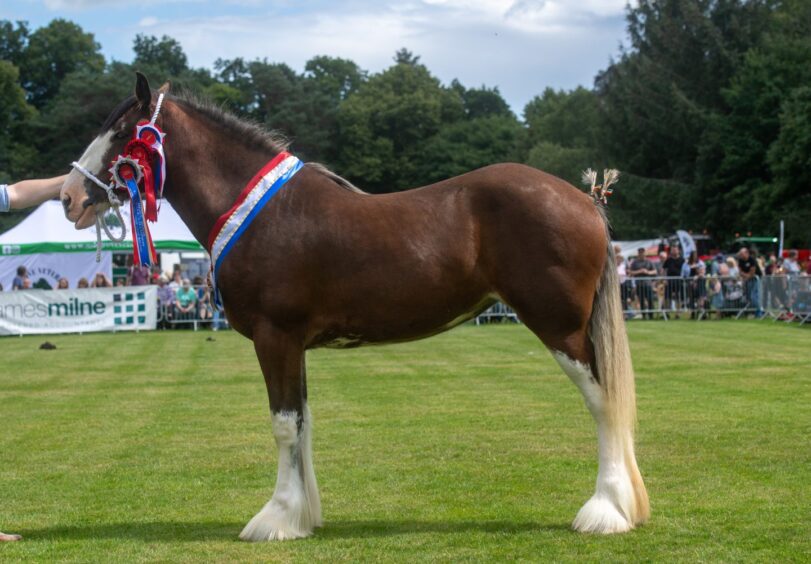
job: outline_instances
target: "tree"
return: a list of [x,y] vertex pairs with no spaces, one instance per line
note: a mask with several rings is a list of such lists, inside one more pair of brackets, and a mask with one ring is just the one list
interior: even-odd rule
[[16,26],[11,22],[7,20],[0,20],[0,59],[11,63],[19,68],[22,63],[25,50],[28,41],[29,31],[27,22],[17,21]]
[[20,67],[22,87],[27,91],[31,103],[39,109],[55,96],[63,79],[70,73],[76,71],[101,72],[106,64],[100,52],[100,46],[94,39],[92,34],[84,32],[77,24],[61,19],[55,19],[46,26],[40,28],[29,35]]
[[702,136],[707,118],[712,112],[724,112],[725,106],[721,91],[728,83],[747,50],[758,43],[769,10],[764,0],[640,0],[637,7],[629,9],[627,19],[631,46],[620,59],[597,77],[596,86],[602,109],[604,150],[624,168],[642,176],[674,179],[686,183],[693,182],[698,139]]
[[451,82],[450,89],[458,94],[462,101],[466,117],[473,119],[486,116],[495,115],[513,115],[507,103],[501,95],[498,88],[489,88],[483,85],[482,87],[469,89],[465,87],[456,79]]
[[768,161],[774,176],[774,180],[768,191],[764,190],[755,201],[751,213],[757,217],[765,219],[774,227],[778,224],[779,219],[785,219],[790,244],[805,246],[811,246],[811,87],[804,86],[795,89],[783,105],[780,115],[780,131],[779,135],[768,151]]
[[403,189],[421,181],[415,166],[415,158],[421,154],[421,144],[439,131],[442,124],[461,118],[465,114],[462,101],[457,93],[443,87],[424,65],[418,64],[418,58],[405,50],[400,50],[395,64],[382,72],[371,77],[341,104],[339,116],[340,151],[337,163],[341,172],[373,191],[386,191]]
[[142,65],[160,69],[169,76],[176,77],[189,69],[187,57],[179,43],[169,36],[163,35],[160,40],[156,37],[139,34],[135,36],[133,49],[136,54],[132,65],[139,70]]
[[77,159],[96,135],[99,127],[117,103],[133,93],[134,70],[129,64],[115,62],[103,73],[85,70],[72,73],[63,80],[58,93],[41,112],[39,116],[32,124],[39,156],[37,163],[38,176],[66,173],[71,162]]
[[437,133],[422,144],[414,163],[414,184],[426,184],[438,181],[488,165],[506,161],[520,161],[519,152],[524,133],[522,126],[512,114],[492,114],[470,120],[459,121],[443,125]]
[[24,90],[19,86],[19,70],[10,61],[0,60],[0,170],[3,177],[0,181],[6,182],[23,175],[29,170],[29,162],[34,157],[28,145],[27,125],[36,114],[36,110],[27,103]]

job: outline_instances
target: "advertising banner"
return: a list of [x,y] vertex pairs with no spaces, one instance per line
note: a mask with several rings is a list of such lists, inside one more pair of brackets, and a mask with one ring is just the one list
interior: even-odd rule
[[5,291],[11,290],[13,280],[16,275],[18,267],[25,266],[32,284],[32,288],[45,290],[56,289],[59,279],[66,278],[69,284],[69,288],[75,288],[82,277],[91,283],[97,273],[103,273],[108,279],[112,279],[112,252],[106,251],[101,253],[101,262],[96,262],[96,252],[26,254],[0,256],[0,283]]
[[15,335],[137,330],[150,330],[156,328],[157,316],[157,286],[135,286],[129,287],[65,290],[27,290],[0,293],[0,335]]

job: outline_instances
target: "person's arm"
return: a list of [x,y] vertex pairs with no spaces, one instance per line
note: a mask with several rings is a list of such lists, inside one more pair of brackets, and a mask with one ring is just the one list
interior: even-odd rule
[[8,202],[8,209],[20,209],[35,206],[47,200],[59,197],[60,192],[67,175],[63,175],[57,177],[46,179],[34,179],[21,181],[10,185],[6,188]]

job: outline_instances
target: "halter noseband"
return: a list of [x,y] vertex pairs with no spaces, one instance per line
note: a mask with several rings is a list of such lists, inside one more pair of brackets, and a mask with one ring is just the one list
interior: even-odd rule
[[[111,180],[107,185],[77,162],[70,163],[75,169],[105,191],[110,205],[117,217],[121,226],[121,233],[119,237],[113,236],[105,219],[97,213],[96,218],[97,235],[96,248],[96,261],[100,261],[102,247],[101,232],[102,228],[112,242],[122,242],[126,237],[126,227],[120,211],[121,201],[115,193],[115,189],[125,189],[130,193],[131,223],[133,231],[133,252],[135,265],[142,264],[149,266],[156,262],[156,254],[146,221],[156,222],[159,209],[157,202],[162,196],[166,176],[165,157],[163,147],[164,134],[156,124],[163,103],[164,93],[160,92],[158,97],[154,111],[149,122],[143,121],[136,125],[133,137],[113,162],[110,170]],[[141,204],[139,185],[143,181],[146,200],[146,215]]]

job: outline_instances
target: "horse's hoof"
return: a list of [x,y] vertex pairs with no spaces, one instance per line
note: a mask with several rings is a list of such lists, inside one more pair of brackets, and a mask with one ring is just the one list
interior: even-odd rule
[[623,533],[631,530],[633,526],[619,511],[612,502],[607,499],[603,498],[592,497],[579,511],[572,525],[573,529],[579,532],[588,533],[606,534]]
[[244,541],[254,542],[280,541],[306,538],[312,534],[312,527],[303,527],[300,519],[293,518],[288,512],[283,511],[280,506],[271,501],[247,524],[241,533],[239,538]]
[[18,541],[22,540],[22,539],[21,535],[0,533],[0,542],[11,542]]

